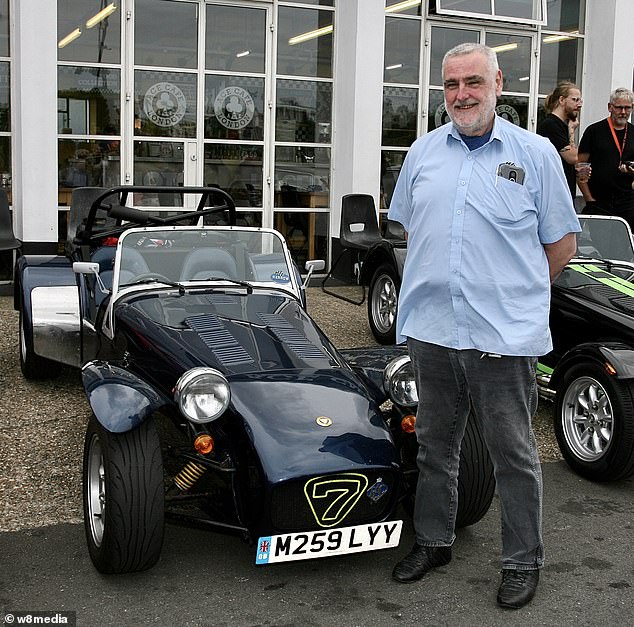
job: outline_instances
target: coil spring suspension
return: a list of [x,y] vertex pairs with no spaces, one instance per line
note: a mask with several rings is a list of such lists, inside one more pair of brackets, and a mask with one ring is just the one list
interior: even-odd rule
[[190,460],[173,479],[174,482],[180,490],[184,492],[190,489],[200,478],[206,471],[206,467]]

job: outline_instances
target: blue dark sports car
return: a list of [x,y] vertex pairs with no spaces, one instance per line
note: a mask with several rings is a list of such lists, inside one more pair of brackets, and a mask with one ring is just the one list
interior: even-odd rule
[[[88,550],[95,567],[103,573],[123,573],[150,568],[160,556],[165,518],[204,525],[215,530],[238,534],[253,545],[256,563],[262,564],[397,547],[402,525],[397,504],[409,504],[416,479],[414,417],[417,400],[408,358],[402,349],[382,347],[338,351],[306,312],[304,284],[282,236],[272,229],[237,226],[233,200],[215,188],[123,188],[83,190],[73,202],[66,256],[20,256],[16,269],[16,306],[20,311],[20,353],[23,375],[29,379],[51,376],[64,365],[81,368],[83,384],[92,412],[86,430],[83,469],[84,520]],[[462,451],[459,526],[475,523],[487,512],[495,489],[490,460],[476,425],[471,421]],[[152,213],[128,206],[134,192],[193,196],[192,210]],[[307,261],[308,278],[323,262]]]

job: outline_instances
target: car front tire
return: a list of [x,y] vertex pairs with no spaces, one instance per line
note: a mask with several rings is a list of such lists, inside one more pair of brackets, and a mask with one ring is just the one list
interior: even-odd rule
[[[456,528],[460,528],[472,525],[480,521],[488,511],[494,496],[496,484],[494,474],[494,470],[486,444],[477,423],[474,418],[470,416],[465,429],[463,440],[461,445],[458,480],[458,505],[455,524]],[[409,493],[403,501],[404,508],[411,515],[413,514],[418,473],[410,470],[417,469],[416,455],[419,449],[413,434],[405,437],[413,438],[408,442],[401,442],[403,468],[410,471],[406,473]]]
[[393,266],[387,263],[379,266],[374,273],[370,282],[368,298],[368,318],[371,331],[377,342],[384,345],[394,344],[396,340],[396,319],[400,281]]
[[97,570],[106,574],[135,572],[149,569],[158,561],[162,548],[164,528],[164,502],[163,469],[159,438],[153,421],[146,421],[138,428],[130,432],[117,434],[106,431],[92,415],[87,428],[84,447],[83,475],[84,526],[90,557]]
[[566,373],[557,391],[554,413],[554,430],[563,457],[575,472],[586,479],[603,482],[622,479],[634,474],[634,382],[627,380],[620,380],[607,375],[600,366],[588,361],[574,366]]

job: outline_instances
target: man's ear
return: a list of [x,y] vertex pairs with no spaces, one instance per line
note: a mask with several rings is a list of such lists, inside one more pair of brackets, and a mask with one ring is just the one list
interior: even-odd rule
[[496,85],[496,95],[498,98],[501,94],[503,85],[503,78],[502,71],[498,68],[496,75],[495,83]]

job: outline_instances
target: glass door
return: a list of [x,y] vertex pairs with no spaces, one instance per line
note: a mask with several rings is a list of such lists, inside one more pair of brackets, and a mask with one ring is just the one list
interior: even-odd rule
[[[185,157],[186,142],[196,142],[198,115],[199,2],[134,0],[133,67],[131,79],[133,84],[133,146],[131,153],[131,164],[125,182],[150,187],[184,185],[185,179],[192,180],[190,163]],[[141,206],[172,207],[182,206],[182,199],[179,195],[146,193],[135,195],[134,203]]]
[[[133,116],[134,136],[128,182],[145,186],[170,186],[197,185],[214,186],[227,191],[234,199],[242,222],[261,226],[265,189],[265,145],[269,91],[267,75],[271,43],[269,9],[241,3],[206,2],[202,0],[136,0],[134,4],[134,23]],[[135,196],[135,205],[177,208],[183,204],[179,194],[146,194]]]
[[205,6],[204,103],[204,147],[202,181],[206,186],[217,186],[230,194],[236,203],[241,221],[250,226],[263,226],[262,210],[265,205],[270,206],[269,185],[265,185],[265,175],[270,161],[267,151],[271,111],[267,105],[271,100],[270,74],[272,35],[267,25],[271,23],[268,8],[261,6],[234,4],[210,3]]

